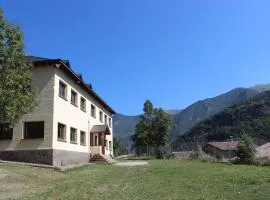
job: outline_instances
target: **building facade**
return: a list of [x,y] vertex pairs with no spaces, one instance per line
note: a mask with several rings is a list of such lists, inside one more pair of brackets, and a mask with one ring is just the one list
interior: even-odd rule
[[202,149],[204,152],[212,156],[217,158],[218,159],[232,159],[236,157],[236,152],[239,142],[237,141],[232,141],[228,142],[208,142]]
[[59,59],[46,59],[35,57],[28,57],[28,61],[34,65],[32,74],[33,80],[33,86],[37,91],[37,98],[38,104],[33,112],[23,116],[13,129],[7,130],[0,127],[0,159],[36,163],[52,165],[56,166],[89,162],[90,156],[94,154],[99,154],[105,156],[113,156],[113,145],[112,116],[115,112],[104,100],[95,93],[90,84],[85,83],[81,75],[75,73],[71,68],[69,62]]

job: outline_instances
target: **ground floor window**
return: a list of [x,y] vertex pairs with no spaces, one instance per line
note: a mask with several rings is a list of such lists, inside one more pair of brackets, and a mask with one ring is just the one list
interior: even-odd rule
[[77,144],[77,129],[71,127],[70,130],[70,143]]
[[14,129],[10,128],[9,124],[0,124],[0,140],[12,140],[13,130]]
[[62,141],[66,141],[66,125],[59,123],[58,124],[58,140]]
[[82,145],[86,145],[86,132],[82,131],[80,133],[80,144]]
[[35,122],[25,122],[24,125],[24,139],[29,139],[44,138],[44,121],[37,121]]

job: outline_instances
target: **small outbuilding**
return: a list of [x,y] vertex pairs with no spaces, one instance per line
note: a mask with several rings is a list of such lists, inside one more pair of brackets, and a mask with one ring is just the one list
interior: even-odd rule
[[256,157],[259,158],[265,158],[269,159],[270,157],[270,142],[265,144],[264,144],[256,148]]
[[219,159],[231,159],[236,157],[236,152],[239,142],[240,141],[230,141],[228,142],[208,142],[202,149],[205,153],[210,155]]

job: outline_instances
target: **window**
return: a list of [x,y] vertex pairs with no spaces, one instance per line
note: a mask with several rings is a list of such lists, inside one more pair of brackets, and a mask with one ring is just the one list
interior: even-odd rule
[[70,143],[78,144],[77,143],[77,129],[71,127],[70,130]]
[[99,113],[99,118],[100,122],[103,122],[103,114],[101,110]]
[[80,145],[86,145],[86,132],[82,131],[80,133]]
[[58,140],[61,141],[66,141],[66,125],[59,123],[58,124]]
[[104,115],[104,119],[106,126],[108,124],[107,119],[107,115]]
[[12,140],[13,130],[13,129],[9,127],[9,124],[0,124],[0,140]]
[[109,127],[112,127],[112,120],[109,116]]
[[112,141],[109,141],[109,150],[112,151]]
[[80,102],[80,107],[82,111],[86,111],[86,101],[82,96]]
[[61,81],[59,81],[59,96],[65,99],[67,99],[67,85]]
[[39,121],[35,122],[25,122],[24,125],[24,139],[31,139],[40,138],[44,138],[44,121]]
[[73,90],[71,90],[71,104],[77,106],[77,96],[78,96],[76,92]]
[[95,106],[91,104],[91,116],[95,118],[96,118],[96,107]]
[[106,139],[105,142],[106,150],[108,150],[108,141]]

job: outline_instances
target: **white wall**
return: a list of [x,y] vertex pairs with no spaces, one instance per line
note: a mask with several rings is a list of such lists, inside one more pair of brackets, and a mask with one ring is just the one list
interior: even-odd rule
[[[107,111],[92,97],[84,90],[73,80],[62,71],[60,69],[56,69],[54,87],[54,98],[53,131],[53,148],[56,149],[83,152],[90,152],[90,131],[93,125],[97,125],[104,124],[99,121],[99,110],[102,110],[103,113],[112,118],[111,114]],[[66,124],[66,142],[58,141],[57,136],[58,138],[57,128],[58,130],[58,123]],[[67,100],[64,99],[58,96],[59,86],[59,80],[67,84]],[[70,127],[77,128],[77,140],[78,144],[70,144]],[[71,89],[77,92],[78,96],[77,102],[78,106],[77,107],[71,104],[70,97],[71,99]],[[86,131],[86,146],[80,146],[80,131]],[[82,95],[86,100],[86,113],[80,109],[80,99]],[[96,105],[96,118],[91,117],[91,104]],[[106,137],[109,144],[109,140],[112,141],[112,135]],[[105,154],[110,156],[110,149],[106,150]],[[110,128],[111,134],[112,132],[112,128]]]
[[[112,118],[111,114],[92,97],[61,70],[52,66],[44,66],[42,67],[37,67],[33,69],[33,82],[38,90],[38,105],[32,113],[24,115],[17,125],[14,127],[12,140],[0,140],[0,151],[9,150],[22,150],[45,149],[52,149],[50,148],[80,152],[90,152],[90,131],[93,125],[105,124],[99,121],[99,110],[102,110],[103,113]],[[24,122],[28,122],[29,121],[44,121],[44,139],[23,139]],[[57,141],[57,134],[58,122],[66,125],[66,142]],[[59,86],[59,80],[60,80],[67,84],[67,101],[58,96]],[[71,88],[78,93],[78,107],[73,106],[70,102]],[[77,128],[77,144],[70,144],[70,127]],[[80,145],[80,131],[86,132],[86,146]],[[86,100],[86,112],[83,112],[80,108],[80,97],[83,96]],[[96,118],[91,117],[91,104],[96,105]],[[107,142],[112,141],[113,135],[106,135]],[[109,149],[105,149],[105,154],[108,155],[112,154]],[[110,130],[112,134],[112,126]]]
[[[38,94],[37,98],[38,104],[34,111],[32,113],[24,115],[20,121],[16,125],[13,130],[13,140],[0,140],[0,151],[9,150],[22,150],[45,149],[52,149],[52,137],[53,115],[53,106],[54,100],[53,102],[54,92],[54,74],[55,68],[51,66],[44,66],[42,67],[37,67],[33,69],[33,84],[37,89]],[[44,139],[23,139],[24,123],[30,121],[45,121],[44,126]]]

